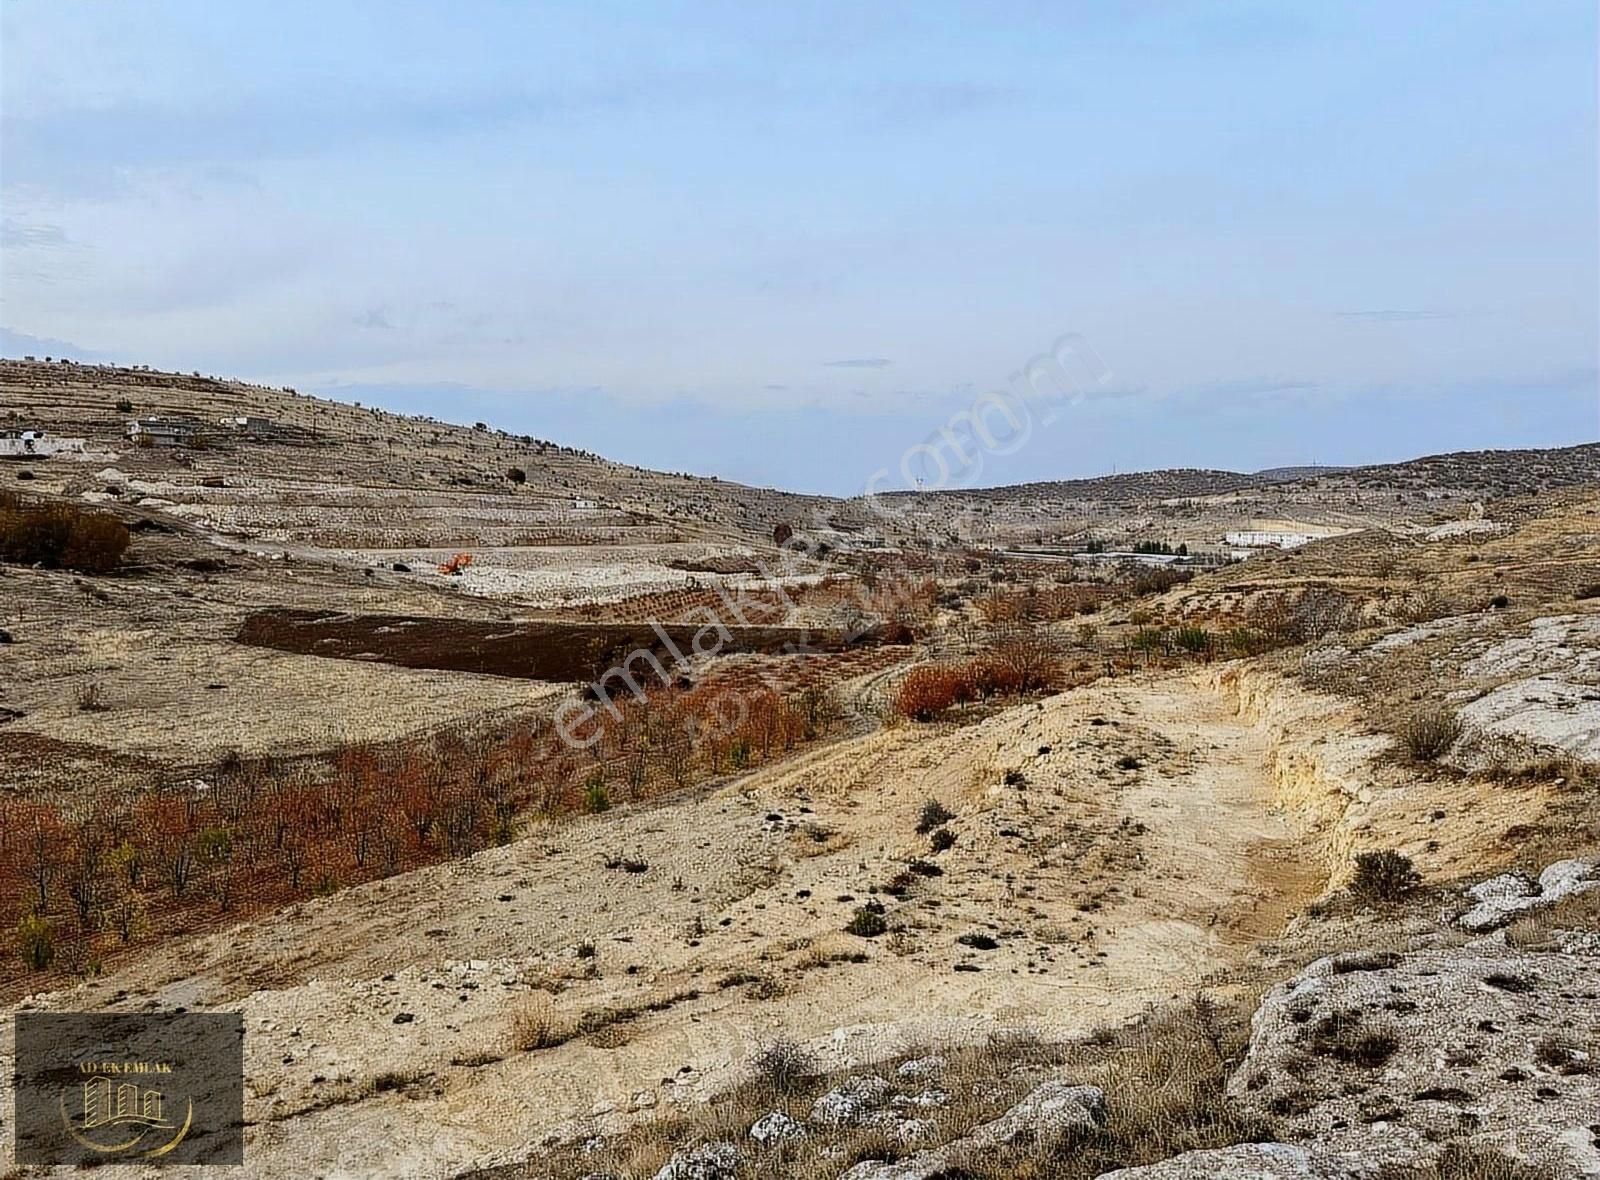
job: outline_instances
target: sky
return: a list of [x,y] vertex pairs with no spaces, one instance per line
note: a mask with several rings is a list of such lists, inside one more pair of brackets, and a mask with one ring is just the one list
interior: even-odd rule
[[0,0],[0,351],[196,369],[549,438],[629,462],[809,491],[854,493],[926,438],[1070,335],[1096,364],[1038,431],[959,478],[990,485],[1172,465],[1236,468],[1381,461],[1446,450],[1571,444],[1600,437],[1596,6],[1589,0],[1488,3],[785,3],[258,3]]

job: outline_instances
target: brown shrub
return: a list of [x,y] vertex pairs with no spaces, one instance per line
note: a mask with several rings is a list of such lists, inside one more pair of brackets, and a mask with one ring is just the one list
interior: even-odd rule
[[1560,932],[1569,931],[1600,932],[1600,889],[1591,889],[1586,891],[1570,895],[1547,907],[1532,911],[1509,926],[1506,931],[1507,943],[1520,948],[1546,947],[1556,941]]
[[570,1034],[559,1025],[549,996],[535,991],[517,1002],[511,1013],[511,1043],[514,1050],[524,1052],[552,1047],[570,1039]]
[[1056,689],[1060,685],[1061,671],[1059,659],[1043,644],[1009,641],[992,651],[963,662],[926,665],[914,669],[903,681],[895,702],[895,712],[916,722],[933,720],[954,705]]
[[949,708],[967,698],[965,679],[953,665],[924,665],[913,669],[902,682],[895,700],[895,711],[902,716],[915,721],[925,722],[934,720]]
[[1356,858],[1356,872],[1350,886],[1351,892],[1364,901],[1375,903],[1396,903],[1415,890],[1421,879],[1410,858],[1393,850],[1360,853]]
[[1405,721],[1399,735],[1405,750],[1415,762],[1433,762],[1446,753],[1462,734],[1462,723],[1453,711],[1435,707],[1420,710]]
[[130,534],[124,523],[109,514],[84,510],[70,504],[44,504],[26,501],[13,493],[0,493],[0,560],[24,564],[37,564],[50,568],[67,568],[89,573],[102,573],[116,568],[129,542]]

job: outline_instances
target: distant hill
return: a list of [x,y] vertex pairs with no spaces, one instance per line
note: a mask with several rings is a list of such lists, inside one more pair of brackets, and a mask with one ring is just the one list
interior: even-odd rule
[[1039,481],[1021,484],[963,490],[888,493],[885,498],[912,498],[945,497],[1000,501],[1023,500],[1070,500],[1109,503],[1129,503],[1224,494],[1270,482],[1258,476],[1223,470],[1176,468],[1056,481]]
[[[879,517],[864,500],[808,495],[620,464],[575,447],[496,429],[490,423],[457,424],[227,379],[126,367],[0,359],[0,426],[85,437],[91,451],[114,453],[121,472],[163,487],[156,498],[179,496],[198,514],[223,525],[352,547],[378,537],[418,544],[467,525],[486,544],[646,543],[664,538],[770,541],[775,525],[934,540],[944,535],[957,507],[972,510],[967,540],[1009,543],[1056,538],[1107,523],[1134,535],[1210,537],[1245,520],[1294,520],[1342,530],[1423,517],[1476,501],[1600,482],[1600,443],[1546,450],[1460,452],[1363,467],[1290,466],[1252,473],[1186,467],[968,490],[884,493],[894,513]],[[189,445],[177,448],[136,448],[125,434],[134,417],[186,418],[195,426]],[[50,471],[69,495],[99,494],[93,464],[55,464]],[[260,432],[246,433],[223,423],[243,416],[266,421]]]
[[[0,429],[44,429],[56,435],[85,438],[91,451],[116,452],[118,469],[147,480],[220,480],[229,491],[208,493],[211,499],[238,498],[230,512],[247,525],[272,528],[284,522],[266,520],[265,503],[315,497],[319,510],[355,539],[376,530],[404,533],[409,521],[418,544],[437,531],[428,520],[483,513],[485,533],[504,543],[563,543],[569,531],[577,541],[643,525],[689,537],[769,538],[777,522],[811,520],[818,514],[866,518],[839,500],[753,487],[719,479],[652,471],[604,459],[585,450],[480,424],[464,425],[229,379],[118,366],[0,359]],[[136,448],[125,435],[133,418],[177,418],[189,423],[189,444],[179,448]],[[542,501],[553,524],[518,535],[529,509]],[[224,418],[261,418],[269,427],[256,436],[228,429]],[[77,463],[76,482],[88,489],[93,468]],[[324,527],[317,543],[341,543],[333,526]],[[384,500],[398,491],[403,502]]]
[[1519,495],[1578,485],[1600,483],[1600,443],[1588,443],[1569,447],[1549,449],[1466,451],[1427,456],[1400,462],[1359,467],[1323,478],[1320,482],[1329,487],[1392,488],[1399,490],[1447,490],[1476,493],[1488,498]]
[[1257,479],[1268,482],[1290,482],[1317,478],[1349,471],[1354,468],[1347,466],[1313,464],[1315,465],[1287,466],[1265,469],[1254,473]]

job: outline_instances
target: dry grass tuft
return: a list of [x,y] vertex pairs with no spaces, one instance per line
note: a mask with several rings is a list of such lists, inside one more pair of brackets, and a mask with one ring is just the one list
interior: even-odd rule
[[1557,1180],[1557,1173],[1550,1168],[1524,1163],[1489,1149],[1450,1143],[1436,1161],[1419,1165],[1386,1167],[1380,1174],[1381,1180]]
[[510,1022],[510,1044],[516,1052],[525,1052],[553,1047],[571,1038],[572,1032],[558,1020],[554,1005],[549,995],[543,992],[535,991],[517,1001],[512,1008]]
[[[593,1171],[652,1176],[676,1150],[724,1138],[740,1144],[749,1158],[741,1180],[831,1180],[859,1161],[901,1159],[918,1149],[952,1142],[1005,1112],[1043,1079],[1054,1076],[1103,1088],[1107,1097],[1106,1125],[1055,1144],[1033,1144],[952,1161],[952,1175],[980,1180],[1086,1180],[1118,1167],[1155,1162],[1185,1152],[1272,1137],[1271,1125],[1239,1114],[1225,1099],[1223,1086],[1248,1044],[1248,1009],[1219,1005],[1202,997],[1188,1004],[1154,1013],[1134,1025],[1070,1042],[1050,1042],[1026,1027],[995,1035],[982,1045],[960,1048],[919,1046],[877,1071],[900,1090],[913,1093],[933,1084],[952,1095],[949,1105],[917,1112],[931,1126],[928,1135],[908,1145],[880,1128],[812,1129],[801,1143],[762,1148],[748,1140],[748,1126],[775,1109],[804,1120],[815,1098],[845,1080],[845,1075],[816,1074],[811,1057],[792,1043],[776,1042],[753,1057],[744,1085],[702,1106],[673,1113],[623,1134],[596,1153],[573,1148],[555,1152],[515,1174],[530,1180],[548,1180]],[[915,1080],[896,1076],[897,1063],[935,1051],[946,1061],[935,1077]]]
[[1394,904],[1403,900],[1417,888],[1421,879],[1410,858],[1394,850],[1363,852],[1356,857],[1356,871],[1350,885],[1351,893],[1361,900],[1370,904]]
[[1433,763],[1443,756],[1462,735],[1462,723],[1453,711],[1441,708],[1426,708],[1411,715],[1403,724],[1399,734],[1404,750],[1413,761],[1420,763]]
[[1568,896],[1549,906],[1529,912],[1506,928],[1506,939],[1510,945],[1523,949],[1545,949],[1555,945],[1559,931],[1600,932],[1600,887]]

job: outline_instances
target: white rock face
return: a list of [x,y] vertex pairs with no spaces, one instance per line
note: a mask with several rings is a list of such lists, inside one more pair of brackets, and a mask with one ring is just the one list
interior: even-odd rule
[[1596,864],[1588,860],[1571,859],[1553,863],[1541,873],[1538,882],[1533,882],[1518,874],[1504,874],[1469,888],[1465,893],[1478,903],[1458,919],[1458,924],[1468,931],[1483,933],[1506,925],[1521,913],[1548,906],[1568,896],[1600,887],[1600,880],[1595,877]]
[[998,1118],[973,1130],[968,1136],[901,1161],[889,1162],[865,1161],[848,1170],[840,1180],[932,1180],[944,1174],[953,1160],[966,1152],[979,1152],[1024,1141],[1047,1149],[1069,1131],[1096,1126],[1105,1119],[1105,1093],[1096,1087],[1074,1085],[1055,1078],[1039,1085],[1027,1097]]
[[803,1124],[781,1111],[773,1111],[756,1121],[750,1128],[748,1133],[752,1139],[764,1145],[768,1145],[806,1138],[807,1132]]
[[1508,638],[1493,645],[1463,667],[1465,676],[1491,678],[1552,672],[1559,670],[1567,674],[1577,673],[1582,679],[1600,668],[1600,617],[1581,615],[1543,617],[1530,621],[1528,635]]
[[974,1130],[968,1137],[967,1145],[986,1147],[1008,1145],[1021,1141],[1045,1143],[1058,1139],[1071,1130],[1092,1128],[1105,1120],[1104,1093],[1096,1087],[1073,1085],[1065,1081],[1053,1079],[1043,1083],[1003,1116]]
[[876,1075],[854,1079],[820,1096],[813,1105],[810,1116],[813,1121],[835,1127],[862,1124],[869,1114],[887,1101],[890,1091],[889,1083]]
[[1572,1052],[1600,1033],[1600,959],[1576,955],[1521,953],[1486,941],[1473,947],[1418,951],[1403,955],[1355,954],[1325,958],[1267,994],[1255,1015],[1250,1053],[1229,1082],[1229,1097],[1246,1108],[1276,1120],[1285,1137],[1320,1151],[1349,1154],[1374,1163],[1407,1163],[1432,1157],[1450,1141],[1468,1141],[1548,1165],[1560,1176],[1600,1175],[1595,1113],[1600,1107],[1600,1074]]
[[1583,759],[1600,759],[1600,687],[1556,676],[1537,676],[1504,684],[1457,710],[1466,731],[1482,738],[1509,738],[1547,749],[1561,750]]
[[729,1142],[713,1142],[691,1150],[677,1152],[656,1175],[654,1180],[735,1180],[742,1158],[737,1148]]
[[922,1078],[934,1075],[942,1071],[947,1063],[946,1058],[940,1055],[930,1055],[930,1056],[909,1060],[901,1064],[896,1071],[898,1076],[906,1078]]
[[1469,887],[1466,892],[1469,897],[1481,903],[1501,902],[1533,896],[1538,892],[1537,886],[1521,873],[1507,873]]
[[1192,1152],[1155,1164],[1103,1173],[1097,1180],[1369,1180],[1379,1174],[1377,1167],[1351,1155],[1319,1152],[1301,1146],[1272,1143],[1268,1144],[1246,1144],[1230,1148]]

